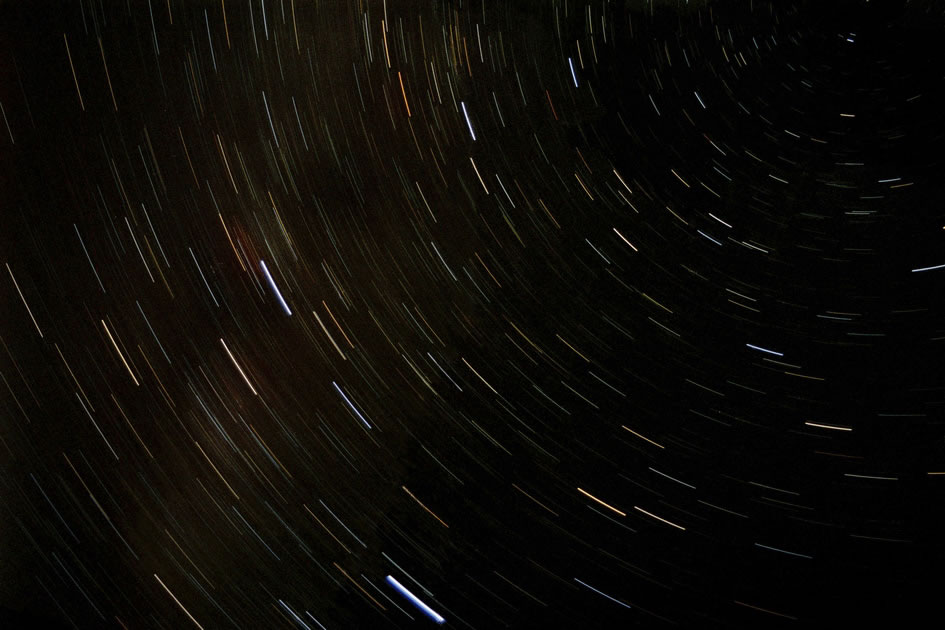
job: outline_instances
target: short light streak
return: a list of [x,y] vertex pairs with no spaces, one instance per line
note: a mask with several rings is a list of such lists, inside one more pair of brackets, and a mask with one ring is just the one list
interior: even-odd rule
[[100,320],[113,346],[121,359],[129,374],[132,378],[136,385],[137,386],[141,386],[134,374],[114,339],[106,324],[104,320]]
[[347,360],[343,352],[322,322],[318,315],[316,311],[313,310],[312,312],[320,326],[327,336],[343,360]]
[[333,565],[353,584],[367,597],[376,605],[382,610],[386,611],[387,609],[377,600],[372,596],[349,575],[337,562],[333,562]]
[[628,192],[628,193],[632,194],[631,190],[616,169],[613,169],[613,172],[624,187]]
[[401,73],[398,70],[398,77],[405,105],[408,118],[411,117],[411,113],[408,101],[406,95],[403,81]]
[[579,87],[578,82],[575,71],[572,58],[569,57],[568,60],[571,72],[575,87]]
[[813,557],[809,555],[788,551],[781,549],[769,546],[756,542],[754,546],[761,548],[789,555],[806,559],[813,559]]
[[264,261],[260,259],[260,266],[269,284],[276,296],[281,306],[287,315],[291,316],[292,312],[288,306],[269,271]]
[[685,527],[675,524],[667,520],[645,510],[637,506],[634,506],[634,510],[635,509],[653,518],[669,525],[675,528],[685,531]]
[[733,226],[724,221],[720,219],[711,213],[708,213],[708,215],[717,221],[729,228],[733,228],[731,227]]
[[933,266],[914,269],[910,270],[914,273],[917,272],[921,272],[934,270],[941,269],[945,269],[945,264],[937,265]]
[[75,70],[71,56],[71,52],[69,46],[66,34],[64,33],[63,35],[69,61],[75,83],[80,104],[82,110],[85,111],[84,103],[79,86]]
[[471,164],[472,164],[479,180],[487,195],[490,194],[488,189],[485,184],[472,157],[470,157]]
[[497,390],[490,385],[468,362],[464,357],[461,357],[462,362],[467,365],[472,372],[485,384],[486,384],[492,392],[498,395]]
[[695,490],[696,488],[695,486],[679,480],[666,474],[659,471],[651,467],[648,467],[650,471],[660,475],[675,482]]
[[805,422],[804,424],[808,426],[826,429],[842,431],[849,431],[847,432],[854,430],[850,427],[847,427],[834,425],[820,424],[822,423]]
[[844,474],[845,477],[867,479],[877,480],[894,481],[899,481],[898,477],[879,476],[871,475],[864,475],[849,473]]
[[577,578],[574,578],[575,581],[589,589],[601,595],[606,598],[627,608],[632,608],[628,604],[624,603],[609,595],[608,595]]
[[778,352],[760,347],[752,344],[746,343],[746,346],[753,349],[770,354],[783,357],[785,354]]
[[257,391],[249,380],[246,374],[242,368],[236,360],[234,356],[226,345],[224,340],[221,337],[220,341],[231,360],[254,395],[258,395]]
[[616,227],[612,228],[616,234],[629,246],[635,251],[638,252],[639,250],[623,235],[618,231]]
[[720,246],[724,245],[721,242],[705,233],[700,230],[697,230],[698,233],[707,239],[715,243]]
[[299,623],[302,627],[310,629],[311,627],[302,620],[283,600],[279,599],[278,601],[283,608],[290,613],[297,623]]
[[455,275],[449,267],[446,262],[442,255],[439,251],[435,244],[430,240],[431,247],[432,246],[443,264],[452,277],[454,281],[459,281]]
[[358,417],[365,425],[368,429],[372,429],[372,427],[357,408],[354,405],[351,401],[341,389],[335,381],[331,382],[335,388]]
[[621,425],[622,428],[628,431],[634,435],[662,449],[665,449],[665,447],[634,431],[623,425]]
[[461,106],[473,141],[475,141],[476,137],[473,128],[464,102],[461,102]]
[[434,611],[427,605],[418,598],[392,576],[388,575],[386,578],[387,583],[390,585],[422,612],[438,624],[442,624],[446,621],[443,617]]
[[797,618],[792,616],[780,613],[774,611],[749,604],[737,600],[733,600],[734,603],[748,608],[769,614],[780,617],[797,621]]
[[267,115],[269,123],[275,143],[277,148],[279,148],[279,141],[276,133],[274,127],[266,95],[264,90],[262,94]]
[[627,514],[597,498],[592,495],[581,488],[576,488],[579,492],[603,506],[611,510],[620,515],[625,517]]
[[19,295],[25,306],[37,330],[37,331],[42,339],[43,334],[29,306],[26,301],[24,296],[12,272],[8,263],[6,265],[9,274]]
[[167,593],[172,597],[177,604],[185,613],[192,622],[199,628],[203,630],[203,628],[199,622],[190,614],[184,606],[164,583],[158,575],[154,573],[154,576]]
[[402,489],[415,501],[426,511],[440,522],[444,527],[449,528],[449,527],[444,521],[425,505],[410,491],[406,487],[402,485]]

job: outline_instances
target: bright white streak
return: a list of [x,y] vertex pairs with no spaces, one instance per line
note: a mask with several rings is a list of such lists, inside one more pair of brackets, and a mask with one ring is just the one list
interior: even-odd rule
[[475,141],[476,137],[471,124],[466,107],[464,102],[461,102],[462,109],[473,141]]
[[442,624],[446,621],[443,617],[434,611],[401,584],[392,576],[388,575],[385,580],[402,595],[407,599],[422,612],[438,624]]
[[774,355],[784,357],[783,353],[778,352],[770,350],[751,344],[746,343],[746,346],[750,348]]
[[917,272],[921,272],[933,270],[941,269],[945,268],[945,264],[941,264],[943,265],[930,266],[930,267],[919,268],[911,270],[913,273]]
[[272,277],[264,261],[260,259],[260,266],[269,284],[276,296],[281,306],[287,315],[291,316],[292,313]]

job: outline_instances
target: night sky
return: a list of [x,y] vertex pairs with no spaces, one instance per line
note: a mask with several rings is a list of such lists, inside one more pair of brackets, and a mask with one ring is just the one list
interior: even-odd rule
[[78,0],[0,3],[0,628],[154,628],[645,627],[778,627],[888,620],[915,626],[942,595],[945,554],[945,73],[941,64],[945,11],[939,2],[563,0]]

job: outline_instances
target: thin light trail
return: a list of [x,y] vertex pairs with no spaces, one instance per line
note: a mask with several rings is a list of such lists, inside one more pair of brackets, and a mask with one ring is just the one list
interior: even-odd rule
[[945,264],[941,264],[943,265],[938,265],[920,268],[910,270],[914,273],[941,269],[945,269]]
[[110,76],[105,58],[105,55],[101,37],[99,37],[98,42],[101,54],[111,98],[115,112],[118,112],[117,102],[115,98],[114,92],[111,81]]
[[70,67],[74,80],[81,109],[85,111],[84,103],[79,85],[78,83],[76,71],[72,60],[70,48],[68,42],[67,35],[64,33],[63,35],[68,58]]
[[88,410],[78,392],[75,392],[76,397],[92,422],[95,428],[106,444],[116,460],[120,459],[116,452],[96,422],[90,411]]
[[667,520],[643,509],[637,506],[634,506],[634,510],[635,509],[655,519],[673,527],[680,530],[685,531],[686,529],[685,527],[678,525]]
[[461,106],[471,135],[473,141],[476,141],[476,136],[473,129],[466,107],[464,102],[461,102]]
[[770,354],[777,356],[784,357],[783,353],[763,348],[752,344],[746,343],[746,346],[753,349]]
[[344,354],[321,320],[316,311],[313,310],[312,312],[320,326],[325,333],[328,338],[343,360],[347,360]]
[[135,376],[131,368],[117,344],[106,324],[104,320],[100,320],[113,346],[121,359],[129,374],[137,387],[141,385]]
[[200,623],[196,620],[165,584],[157,574],[154,574],[154,576],[167,593],[170,595],[175,602],[185,613],[192,622],[201,630],[204,630]]
[[332,381],[333,385],[338,392],[343,398],[349,406],[355,413],[368,429],[372,429],[371,425],[364,417],[361,413],[354,405],[351,401],[341,389],[335,381]]
[[138,309],[147,325],[151,333],[169,364],[172,363],[171,360],[157,336],[149,321],[139,303],[136,299],[136,304]]
[[219,339],[232,362],[239,372],[243,378],[249,388],[250,388],[254,395],[258,396],[257,390],[255,389],[242,368],[236,360],[234,356],[229,349],[222,338]]
[[609,509],[622,516],[626,517],[626,513],[617,509],[580,488],[576,488],[579,492],[603,506]]
[[593,587],[588,584],[577,578],[574,578],[575,581],[589,589],[610,600],[627,608],[632,608],[629,605],[603,592],[598,589]]
[[43,337],[43,333],[38,324],[16,280],[8,263],[6,263],[6,267],[15,287],[29,314],[41,338]]
[[265,91],[263,91],[262,94],[269,124],[275,143],[277,148],[280,148],[279,141],[276,133],[274,127]]
[[386,578],[387,583],[396,590],[422,612],[432,620],[438,624],[442,624],[446,621],[443,617],[434,611],[427,605],[389,574]]
[[88,260],[103,293],[106,293],[105,289],[97,271],[85,246],[82,238],[75,223],[73,224],[81,246]]
[[[188,249],[203,281],[216,306],[219,307],[219,303],[216,299],[208,282],[200,267],[195,255],[192,249],[188,247]],[[150,276],[150,271],[148,267],[148,272]],[[153,276],[152,281],[153,283]],[[139,251],[140,254],[140,248]],[[142,258],[143,261],[143,255]]]
[[281,306],[287,315],[291,316],[292,312],[284,299],[264,261],[260,259],[260,266],[271,288],[275,294]]
[[2,102],[0,102],[0,114],[2,114],[12,144],[15,144],[15,142],[5,110],[3,106]]

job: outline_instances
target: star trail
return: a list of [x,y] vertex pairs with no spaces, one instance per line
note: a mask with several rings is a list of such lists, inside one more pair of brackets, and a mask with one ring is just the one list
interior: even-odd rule
[[394,628],[794,627],[886,621],[910,627],[936,609],[945,552],[945,79],[940,59],[945,13],[939,2],[710,0],[76,0],[0,3],[0,444],[0,628]]

